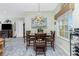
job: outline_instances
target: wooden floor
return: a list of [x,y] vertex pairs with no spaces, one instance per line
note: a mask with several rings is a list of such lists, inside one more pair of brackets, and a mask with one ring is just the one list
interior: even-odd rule
[[[30,47],[28,47],[27,51],[25,46],[26,46],[24,43],[23,38],[8,38],[10,39],[5,39],[5,43],[4,56],[35,56],[35,52],[32,46]],[[63,50],[58,47],[55,47],[55,51],[53,51],[53,47],[52,49],[50,46],[47,47],[46,56],[67,56]],[[43,56],[45,55],[41,55],[39,56]]]

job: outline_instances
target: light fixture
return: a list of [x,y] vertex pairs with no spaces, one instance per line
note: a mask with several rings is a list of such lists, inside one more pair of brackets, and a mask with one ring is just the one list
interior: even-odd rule
[[41,17],[40,10],[40,3],[38,3],[38,12],[36,17],[35,15],[35,20],[40,21],[41,21],[45,18],[42,16]]

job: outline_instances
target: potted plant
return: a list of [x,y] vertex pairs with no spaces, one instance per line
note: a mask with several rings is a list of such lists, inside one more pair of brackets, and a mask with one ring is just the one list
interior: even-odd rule
[[43,32],[43,30],[40,26],[40,29],[39,27],[37,31],[39,32]]

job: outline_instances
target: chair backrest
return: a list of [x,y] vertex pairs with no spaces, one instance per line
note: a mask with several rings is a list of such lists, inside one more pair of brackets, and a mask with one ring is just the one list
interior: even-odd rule
[[51,37],[54,42],[55,40],[55,31],[51,31]]
[[27,40],[31,37],[28,35],[32,32],[31,31],[26,31],[26,38]]
[[55,42],[55,30],[53,33],[53,38]]
[[45,40],[46,36],[46,33],[42,33],[38,34],[39,33],[35,34],[35,36],[36,40],[40,39]]
[[26,31],[26,35],[29,35],[31,32],[32,31]]

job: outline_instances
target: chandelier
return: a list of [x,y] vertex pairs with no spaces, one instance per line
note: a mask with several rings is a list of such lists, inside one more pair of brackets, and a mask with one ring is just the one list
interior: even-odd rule
[[45,18],[42,16],[36,16],[35,19],[36,21],[40,21],[40,22]]
[[41,21],[40,22],[44,19],[44,17],[40,15],[40,3],[38,3],[38,15],[34,17],[36,18],[33,18],[37,21]]

